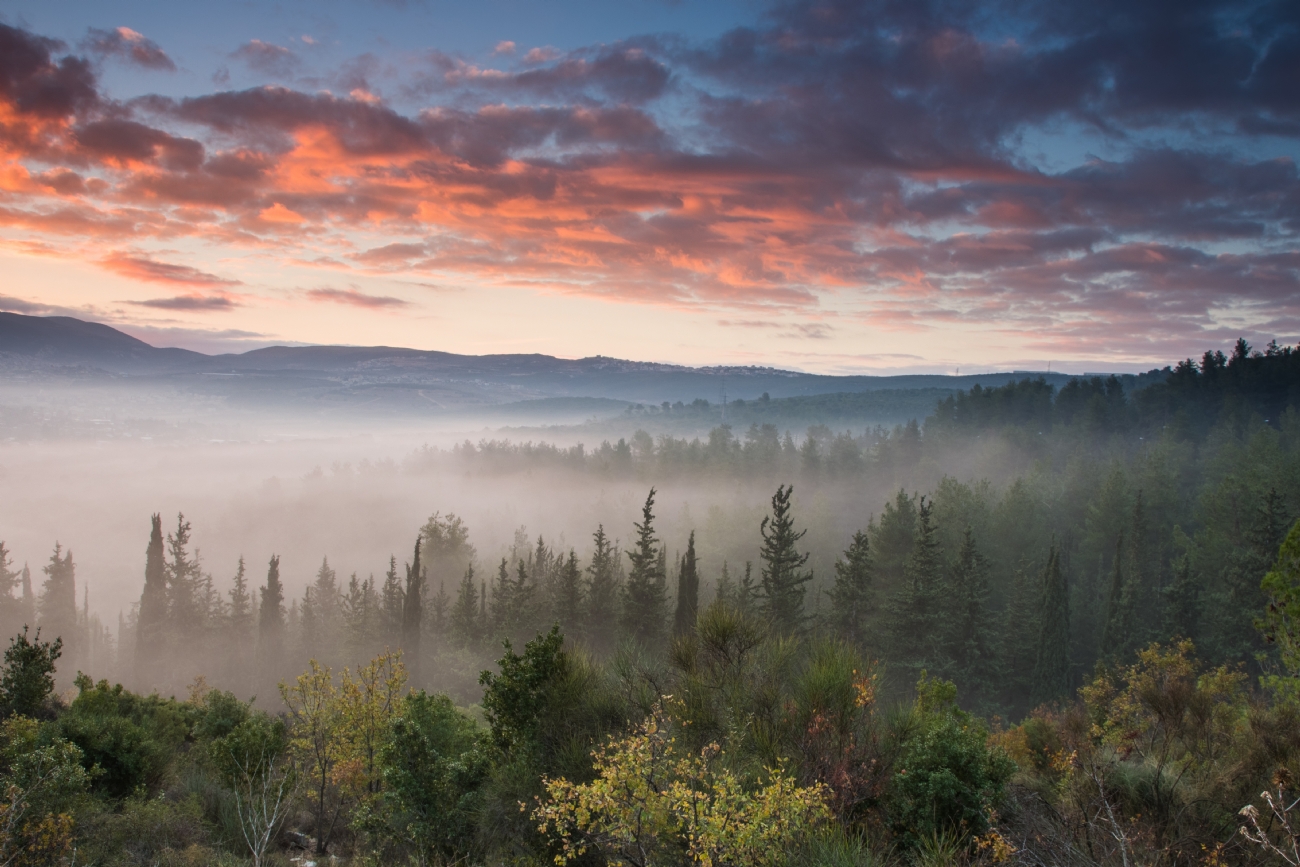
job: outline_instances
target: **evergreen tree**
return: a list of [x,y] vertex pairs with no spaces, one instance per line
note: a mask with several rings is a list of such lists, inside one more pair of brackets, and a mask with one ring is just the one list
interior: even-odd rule
[[37,623],[37,602],[33,587],[29,566],[24,562],[21,578],[22,594],[22,615],[24,625]]
[[269,561],[266,583],[260,593],[260,603],[258,619],[258,645],[263,667],[278,663],[282,655],[286,623],[285,619],[284,594],[279,572],[280,559],[278,555],[272,555]]
[[1042,578],[1039,623],[1039,638],[1037,644],[1033,692],[1035,702],[1040,703],[1053,700],[1068,694],[1070,689],[1070,631],[1069,592],[1066,579],[1060,565],[1059,551],[1053,541]]
[[752,562],[747,561],[735,595],[735,606],[746,618],[752,618],[758,616],[761,599],[761,591],[753,577]]
[[900,488],[892,502],[887,502],[878,522],[874,522],[867,527],[874,555],[876,577],[884,594],[892,595],[904,584],[904,569],[911,555],[916,536],[917,507],[915,499]]
[[868,638],[867,619],[873,612],[873,585],[874,571],[868,534],[860,531],[855,533],[849,546],[835,564],[835,580],[830,592],[832,607],[830,622],[835,632],[847,641],[859,647],[865,647]]
[[459,586],[455,601],[452,606],[449,623],[449,634],[452,642],[458,647],[467,649],[477,646],[479,639],[480,605],[478,585],[475,581],[472,563],[466,570]]
[[551,587],[551,618],[553,623],[559,623],[563,633],[573,639],[582,638],[583,612],[582,572],[575,551],[571,549],[568,557],[557,570],[556,577]]
[[404,659],[414,681],[416,676],[420,657],[420,640],[423,616],[422,607],[422,587],[424,576],[420,561],[421,547],[421,538],[417,537],[414,549],[413,562],[406,565],[406,581],[403,594],[404,604],[401,625],[401,647],[404,652]]
[[145,577],[139,608],[136,631],[136,677],[146,684],[154,687],[165,652],[165,634],[169,606],[167,596],[167,573],[160,513],[151,516],[151,533],[146,552]]
[[0,540],[0,628],[3,635],[13,635],[22,626],[22,599],[14,592],[20,590],[21,573],[14,569],[10,553],[7,549],[4,542]]
[[509,577],[507,558],[503,557],[499,565],[492,590],[489,612],[492,637],[503,638],[511,633],[515,625],[513,621],[514,612],[513,595],[514,584]]
[[589,578],[586,589],[585,622],[584,632],[591,647],[600,652],[611,652],[615,647],[619,617],[619,587],[617,577],[617,551],[604,532],[603,525],[599,525],[597,531],[593,535],[594,549],[588,570]]
[[1001,650],[1000,671],[1003,697],[1019,713],[1026,712],[1025,699],[1032,687],[1040,629],[1038,621],[1040,610],[1037,587],[1024,568],[1016,568],[1013,572],[1008,601],[1001,627]]
[[972,528],[968,526],[963,533],[961,548],[951,570],[946,602],[947,610],[942,629],[942,644],[952,679],[979,695],[987,697],[993,688],[994,653],[988,627],[987,599],[989,595],[988,576],[989,564],[977,548]]
[[667,603],[666,592],[666,576],[661,566],[662,560],[653,528],[653,508],[656,490],[652,487],[643,507],[642,522],[633,524],[636,531],[636,541],[634,549],[626,553],[632,563],[625,587],[625,602],[622,617],[623,634],[650,648],[657,647],[662,637],[666,618]]
[[229,619],[233,635],[237,641],[245,641],[248,637],[251,630],[252,620],[252,612],[251,595],[248,589],[244,556],[240,555],[231,591],[230,589]]
[[446,636],[447,618],[450,601],[446,591],[445,582],[439,580],[439,592],[433,596],[431,603],[431,618],[429,618],[429,630],[441,645]]
[[398,574],[395,555],[390,555],[390,562],[382,589],[381,601],[384,641],[396,645],[400,639],[405,603],[404,592]]
[[889,602],[889,626],[894,657],[905,665],[915,668],[923,667],[935,654],[939,641],[938,628],[942,610],[942,592],[945,584],[942,554],[935,525],[932,520],[932,504],[922,497],[917,511],[916,533],[911,554],[905,566],[903,586]]
[[735,606],[735,596],[737,591],[733,580],[730,574],[728,563],[724,560],[722,565],[721,574],[715,586],[714,594],[715,604],[730,606]]
[[378,634],[379,619],[378,600],[375,592],[373,575],[362,582],[355,572],[350,576],[346,593],[341,595],[340,612],[345,638],[345,645],[349,652],[349,658],[355,659],[374,648]]
[[49,563],[43,569],[47,577],[44,583],[39,605],[40,625],[45,634],[62,639],[65,652],[72,662],[73,668],[81,664],[75,586],[75,567],[70,549],[65,555],[57,542]]
[[188,549],[191,527],[181,512],[177,517],[177,529],[167,536],[167,559],[166,568],[168,608],[168,625],[179,641],[192,639],[202,627],[202,609],[199,584],[201,571],[197,558],[191,559]]
[[674,634],[680,636],[687,635],[694,632],[699,600],[699,579],[695,548],[695,532],[691,531],[686,552],[682,557],[679,569],[677,587],[677,597],[674,624]]
[[812,578],[812,572],[802,571],[810,555],[797,551],[796,544],[808,530],[795,531],[790,502],[793,488],[782,484],[771,499],[772,514],[764,518],[759,528],[763,543],[760,553],[763,563],[760,586],[763,603],[763,612],[775,629],[784,634],[792,634],[803,630],[805,620],[804,611],[805,586]]
[[1128,607],[1132,597],[1127,588],[1124,571],[1124,535],[1122,530],[1116,542],[1111,575],[1108,587],[1104,623],[1099,652],[1102,658],[1116,660],[1123,657],[1132,640],[1133,624]]
[[1200,639],[1200,620],[1201,598],[1200,589],[1191,569],[1190,558],[1183,556],[1177,563],[1174,569],[1173,580],[1165,590],[1165,602],[1162,629],[1166,641],[1186,638],[1196,642]]

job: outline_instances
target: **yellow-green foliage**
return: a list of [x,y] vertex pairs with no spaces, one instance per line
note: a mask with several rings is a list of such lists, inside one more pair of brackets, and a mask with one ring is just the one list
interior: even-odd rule
[[594,753],[596,780],[580,785],[564,779],[546,780],[546,796],[533,811],[541,832],[550,835],[559,846],[556,863],[564,866],[595,846],[610,863],[637,867],[683,859],[696,865],[763,865],[785,863],[788,852],[812,829],[829,819],[824,785],[800,786],[778,766],[750,784],[726,768],[721,748],[714,742],[696,753],[680,748],[675,731],[677,724],[659,709],[627,737],[613,739]]

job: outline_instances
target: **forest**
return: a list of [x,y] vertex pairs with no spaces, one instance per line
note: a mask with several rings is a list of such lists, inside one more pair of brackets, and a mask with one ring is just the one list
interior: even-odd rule
[[[478,535],[451,502],[410,524],[409,545],[367,573],[339,574],[326,551],[301,590],[289,583],[275,551],[240,559],[215,578],[186,516],[141,515],[139,602],[110,625],[91,609],[71,551],[59,544],[34,571],[0,543],[0,625],[8,643],[0,680],[0,864],[347,864],[899,865],[984,864],[1156,865],[1300,863],[1300,349],[1237,344],[1141,377],[1078,377],[1059,389],[1035,378],[943,396],[925,418],[888,428],[792,431],[754,419],[742,433],[724,424],[692,440],[643,432],[595,447],[486,439],[412,453],[397,472],[478,483],[525,477],[539,499],[577,489],[599,510],[611,485],[639,491],[635,515],[616,513],[549,538],[520,526],[505,544]],[[706,490],[738,504],[664,513],[664,492]]]

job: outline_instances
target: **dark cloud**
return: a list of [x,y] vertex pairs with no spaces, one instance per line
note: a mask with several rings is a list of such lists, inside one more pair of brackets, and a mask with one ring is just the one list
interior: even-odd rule
[[97,56],[118,58],[145,68],[175,71],[176,65],[163,49],[154,42],[128,27],[119,27],[112,30],[105,30],[90,28],[82,45],[83,50]]
[[99,100],[94,75],[87,60],[69,56],[55,62],[51,54],[63,48],[63,43],[0,24],[0,98],[11,105],[20,113],[50,118],[63,117],[92,107]]
[[189,266],[158,261],[146,256],[136,255],[115,254],[105,258],[101,263],[105,267],[123,276],[143,281],[198,286],[222,286],[237,285],[240,281],[222,278]]
[[309,290],[305,293],[308,298],[314,301],[342,304],[367,309],[387,309],[410,306],[410,302],[395,297],[371,295],[356,289],[339,289],[323,287]]
[[223,296],[193,296],[186,295],[167,298],[159,298],[140,301],[130,301],[126,303],[138,306],[173,311],[198,312],[219,312],[233,309],[238,306],[233,300]]
[[205,150],[202,144],[195,140],[175,137],[159,130],[134,121],[113,119],[92,122],[79,127],[74,132],[75,138],[82,148],[103,160],[147,162],[156,160],[165,167],[178,170],[193,170],[203,162]]

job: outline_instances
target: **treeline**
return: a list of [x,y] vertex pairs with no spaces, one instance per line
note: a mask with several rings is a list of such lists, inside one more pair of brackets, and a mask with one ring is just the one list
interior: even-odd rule
[[[1263,583],[1269,604],[1257,613],[1262,631],[1281,649],[1280,667],[1256,686],[1238,667],[1205,665],[1189,640],[1150,645],[1093,673],[1078,692],[1040,706],[1013,727],[988,722],[959,708],[960,686],[922,671],[907,699],[892,702],[880,692],[880,669],[850,642],[809,634],[799,610],[801,564],[782,489],[763,528],[762,615],[750,615],[724,599],[677,619],[668,652],[656,655],[632,641],[610,662],[595,660],[553,626],[481,673],[482,706],[461,708],[446,695],[412,688],[402,653],[385,652],[365,664],[337,671],[315,659],[278,685],[279,705],[268,712],[196,678],[185,700],[138,694],[79,674],[70,703],[53,694],[62,645],[20,633],[9,644],[0,678],[0,860],[21,865],[282,865],[327,857],[344,864],[557,864],[882,865],[1263,865],[1290,862],[1300,801],[1300,522],[1292,529]],[[638,545],[649,535],[649,501]]]

